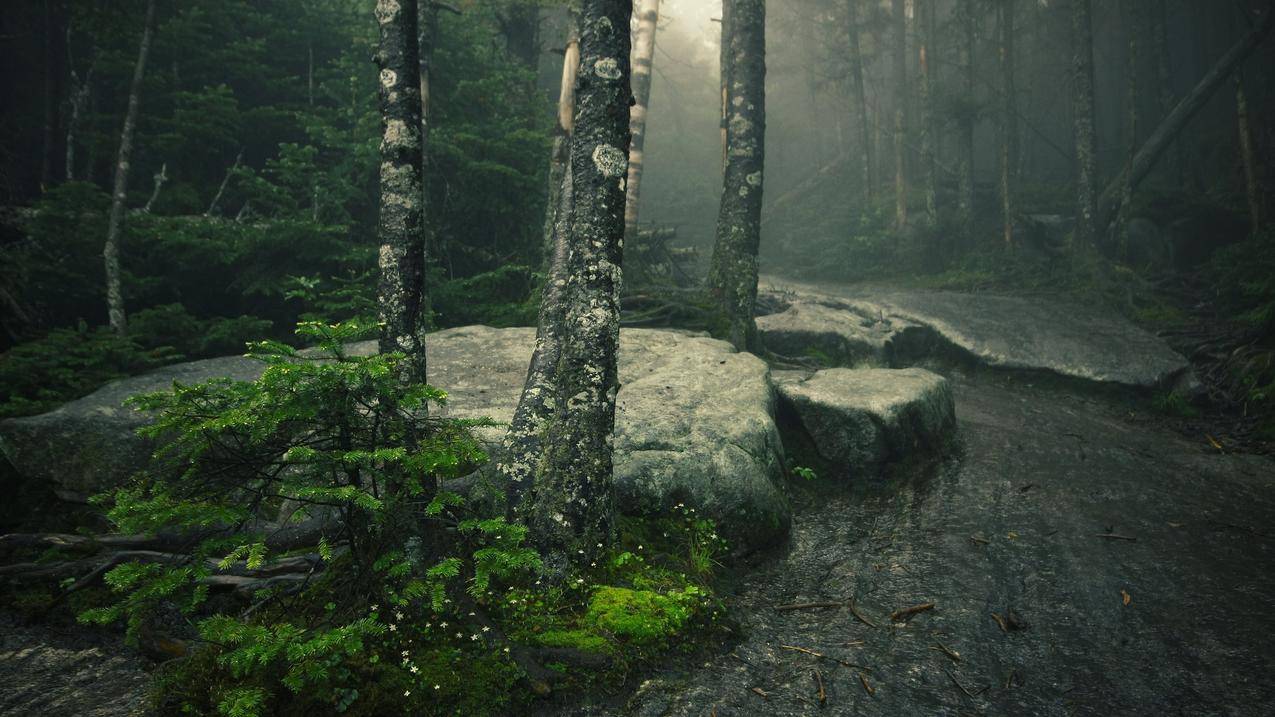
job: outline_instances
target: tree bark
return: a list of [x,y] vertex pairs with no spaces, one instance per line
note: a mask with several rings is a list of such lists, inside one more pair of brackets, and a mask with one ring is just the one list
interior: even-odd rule
[[861,153],[861,176],[864,205],[869,207],[873,201],[875,193],[873,144],[872,140],[867,97],[865,86],[860,30],[859,11],[860,0],[848,0],[847,5],[852,88],[854,106],[860,131]]
[[975,117],[974,99],[975,95],[975,33],[976,27],[974,0],[961,0],[958,10],[961,33],[960,52],[963,91],[967,104],[960,119],[958,143],[959,168],[958,173],[958,201],[961,220],[967,236],[972,232],[975,196],[975,166],[974,143]]
[[1257,171],[1258,164],[1247,97],[1241,80],[1237,75],[1236,82],[1236,98],[1239,144],[1245,179],[1246,197],[1249,210],[1252,235],[1257,235],[1262,225],[1262,194]]
[[637,0],[638,24],[634,42],[632,66],[632,87],[635,104],[630,108],[630,129],[632,138],[629,156],[625,220],[626,226],[626,236],[632,236],[638,221],[640,189],[643,172],[645,126],[649,103],[652,78],[652,69],[660,0]]
[[708,278],[709,291],[718,315],[716,333],[740,350],[759,351],[754,317],[758,277],[758,259],[763,191],[765,141],[765,0],[727,0],[730,21],[728,36],[730,77],[728,86],[727,159],[713,253]]
[[378,316],[381,324],[380,349],[382,353],[400,352],[406,355],[405,371],[409,380],[423,383],[426,378],[425,332],[428,319],[424,312],[424,262],[421,113],[418,23],[417,0],[378,0],[374,11],[379,29],[379,48],[375,58],[379,71],[378,91],[382,126],[380,177],[380,214],[377,231],[379,250]]
[[1128,254],[1128,238],[1126,230],[1134,194],[1131,169],[1137,153],[1139,124],[1138,109],[1138,93],[1139,46],[1137,40],[1140,28],[1137,0],[1125,0],[1124,9],[1127,15],[1126,22],[1129,37],[1127,60],[1126,117],[1126,163],[1122,176],[1124,180],[1122,188],[1117,218],[1112,230],[1114,244],[1117,248],[1117,257],[1126,258]]
[[618,386],[617,364],[625,193],[629,142],[631,0],[583,0],[581,18],[581,69],[577,82],[578,113],[571,141],[570,165],[573,206],[570,221],[568,272],[565,285],[565,334],[554,378],[554,417],[545,430],[545,448],[532,489],[524,499],[522,514],[529,528],[532,542],[541,552],[547,577],[562,581],[574,563],[593,561],[611,541],[614,509],[614,486],[611,448]]
[[568,26],[568,43],[565,49],[558,110],[558,122],[550,163],[549,201],[546,213],[545,234],[545,265],[547,278],[543,288],[538,317],[536,343],[518,404],[505,435],[497,471],[504,483],[508,514],[518,516],[523,499],[532,486],[543,452],[545,430],[555,415],[555,378],[565,332],[565,309],[568,268],[568,240],[573,203],[573,192],[569,152],[575,117],[575,90],[580,64],[580,53],[577,20],[573,13]]
[[934,0],[916,0],[917,23],[920,39],[918,44],[919,100],[921,116],[921,140],[920,155],[927,224],[931,226],[937,225],[937,195],[936,150],[937,134],[931,96],[933,80],[930,61],[935,39],[934,24]]
[[728,0],[722,0],[721,34],[719,60],[720,108],[720,133],[721,167],[724,178],[728,160],[729,91],[731,78],[732,62],[730,44],[732,3]]
[[43,6],[44,24],[44,96],[43,141],[40,184],[42,190],[49,188],[56,180],[59,131],[61,123],[61,99],[65,54],[65,25],[64,14],[67,10],[61,6],[61,0],[44,0]]
[[[1167,9],[1166,0],[1154,0],[1155,4],[1151,12],[1152,25],[1151,38],[1154,46],[1157,82],[1157,99],[1161,120],[1168,116],[1174,105],[1174,96],[1170,66],[1170,52],[1167,25]],[[1175,151],[1171,159],[1171,166],[1167,169],[1180,188],[1184,184],[1183,171],[1184,163],[1182,143],[1174,142]]]
[[893,49],[895,76],[894,158],[895,170],[896,228],[901,230],[908,224],[908,191],[906,171],[906,136],[907,118],[906,114],[908,78],[906,61],[907,51],[907,24],[904,0],[893,0],[893,21],[895,45]]
[[999,56],[1001,68],[1002,95],[1000,153],[1000,189],[1004,240],[1007,250],[1014,247],[1013,227],[1014,203],[1013,199],[1014,177],[1017,158],[1018,118],[1014,74],[1014,18],[1015,0],[1002,0],[998,7],[1001,15],[999,25]]
[[120,261],[120,250],[132,148],[143,80],[152,37],[155,11],[155,0],[148,0],[141,41],[132,79],[116,164],[108,231],[103,253],[107,294],[107,303],[110,327],[118,334],[124,334],[127,329],[127,321],[122,292]]
[[95,57],[94,64],[90,66],[82,81],[74,71],[71,72],[70,111],[65,138],[65,161],[64,174],[67,181],[74,181],[76,173],[76,155],[75,148],[80,122],[88,102],[96,61]]
[[[1174,140],[1241,63],[1250,56],[1275,27],[1275,12],[1266,11],[1258,25],[1234,45],[1209,71],[1156,128],[1136,153],[1129,174],[1130,183],[1135,189],[1151,170]],[[1100,197],[1096,225],[1103,228],[1109,224],[1117,211],[1125,180],[1123,174],[1108,185]]]
[[1095,149],[1093,40],[1092,29],[1091,0],[1072,0],[1073,56],[1072,68],[1073,100],[1073,122],[1076,164],[1076,217],[1075,242],[1077,247],[1095,243],[1096,185],[1097,177]]

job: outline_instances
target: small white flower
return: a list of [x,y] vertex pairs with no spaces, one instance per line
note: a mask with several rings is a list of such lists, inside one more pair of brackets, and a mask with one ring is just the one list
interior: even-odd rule
[[459,639],[463,638],[463,634],[459,632],[455,633],[455,638]]
[[490,631],[490,627],[488,626],[483,626],[482,628],[482,632],[488,632]]
[[379,605],[373,604],[370,609],[375,612],[376,611],[379,609]]
[[418,666],[412,665],[409,670],[411,673],[415,674],[419,672]]
[[445,620],[439,623],[440,627],[440,628],[445,629],[447,628],[448,624]]
[[581,584],[585,581],[581,578],[578,578],[576,581],[577,584]]
[[393,632],[397,630],[397,625],[393,624],[389,624],[389,629],[392,633]]
[[510,648],[508,647],[504,647],[503,650],[505,653],[509,653],[510,652]]
[[411,695],[411,691],[409,690],[405,690],[404,695],[404,697],[408,697]]
[[405,650],[401,652],[401,656],[405,658],[409,656],[409,651]]
[[476,614],[476,613],[472,611],[467,614],[470,616],[475,616]]
[[599,548],[603,548],[603,544],[599,542],[596,547]]
[[395,615],[396,620],[400,621],[404,619],[404,614],[400,612],[396,612]]
[[471,641],[476,641],[480,639],[480,635],[476,633],[470,636]]
[[440,689],[440,685],[436,684],[435,683],[434,688],[435,690],[439,690]]

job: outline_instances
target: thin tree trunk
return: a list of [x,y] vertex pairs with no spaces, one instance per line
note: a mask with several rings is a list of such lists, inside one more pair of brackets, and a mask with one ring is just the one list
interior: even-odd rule
[[75,181],[76,169],[76,155],[75,148],[80,122],[88,102],[95,66],[96,58],[94,64],[89,67],[82,81],[73,70],[71,76],[72,88],[70,94],[70,115],[67,123],[65,157],[65,165],[64,170],[67,181]]
[[378,88],[382,126],[380,178],[380,214],[377,231],[379,254],[378,314],[381,323],[380,348],[381,353],[401,352],[406,355],[405,377],[414,382],[424,382],[426,378],[425,330],[428,318],[423,311],[425,293],[424,270],[421,116],[418,41],[418,9],[416,0],[378,0],[375,11],[379,29],[379,48],[374,58],[380,70]]
[[958,144],[959,167],[958,180],[958,200],[960,215],[967,239],[972,232],[975,196],[975,163],[974,146],[975,112],[974,104],[975,92],[975,20],[974,0],[960,0],[958,11],[962,36],[960,44],[960,61],[962,72],[962,84],[966,105],[960,118]]
[[1015,0],[1002,0],[999,9],[1001,14],[999,26],[999,53],[1001,68],[1002,93],[1000,153],[1000,190],[1002,207],[1003,233],[1006,248],[1010,249],[1014,247],[1013,227],[1014,215],[1013,191],[1015,182],[1014,171],[1017,155],[1018,118],[1014,77],[1014,14]]
[[[1262,17],[1260,24],[1234,45],[1209,71],[1156,128],[1136,153],[1129,174],[1130,183],[1135,189],[1151,170],[1174,140],[1241,63],[1250,56],[1275,27],[1275,12],[1265,12]],[[1119,207],[1119,200],[1125,184],[1123,173],[1107,186],[1100,198],[1096,226],[1104,227],[1110,223]]]
[[868,103],[865,87],[859,18],[859,8],[860,0],[848,0],[847,6],[853,100],[860,132],[861,150],[861,171],[863,196],[865,207],[871,205],[875,196],[874,163],[874,150],[871,133],[872,128],[869,122]]
[[713,253],[708,278],[709,291],[718,313],[717,333],[740,350],[758,351],[759,347],[754,318],[758,278],[758,258],[763,190],[765,136],[765,0],[725,0],[729,7],[729,64],[727,161]]
[[159,172],[152,176],[154,183],[152,193],[143,208],[144,213],[151,213],[154,205],[160,195],[162,188],[169,178],[167,174],[166,163],[163,163]]
[[908,191],[906,169],[906,136],[907,118],[906,114],[908,77],[906,60],[907,54],[907,24],[905,6],[905,0],[893,0],[893,20],[895,45],[893,51],[896,83],[894,96],[895,110],[894,124],[895,184],[896,213],[895,224],[897,229],[902,230],[908,223]]
[[580,63],[580,54],[577,19],[573,12],[569,21],[568,40],[564,55],[558,110],[558,121],[550,163],[549,203],[547,208],[544,238],[546,277],[539,310],[536,342],[519,402],[504,437],[501,460],[496,469],[504,480],[508,512],[515,517],[518,513],[524,496],[531,487],[542,456],[545,429],[554,416],[555,398],[554,379],[560,358],[564,332],[566,289],[568,275],[568,242],[573,203],[572,180],[569,151],[575,118],[575,91]]
[[118,334],[124,334],[128,327],[122,292],[120,261],[120,250],[132,148],[143,80],[152,37],[155,11],[155,0],[148,0],[141,41],[132,79],[116,164],[108,231],[103,253],[107,294],[107,303],[110,327]]
[[1075,242],[1078,247],[1094,243],[1096,235],[1095,217],[1096,211],[1096,168],[1095,145],[1093,40],[1092,31],[1091,0],[1072,0],[1073,56],[1072,68],[1074,137],[1076,162],[1076,191],[1077,211]]
[[1129,219],[1134,192],[1131,169],[1137,153],[1139,124],[1138,119],[1138,90],[1139,49],[1137,38],[1139,29],[1137,0],[1126,0],[1124,7],[1127,14],[1128,40],[1126,107],[1126,164],[1122,174],[1124,179],[1117,218],[1113,228],[1113,239],[1117,249],[1117,257],[1128,258],[1128,238],[1126,229]]
[[230,181],[233,176],[236,169],[240,166],[243,157],[243,153],[241,150],[237,155],[235,160],[224,176],[222,181],[219,186],[218,190],[204,215],[206,217],[211,217],[217,209],[223,195],[228,186]]
[[644,145],[646,118],[649,104],[653,61],[660,0],[638,0],[638,25],[633,48],[632,81],[634,104],[630,109],[630,128],[632,139],[629,158],[625,220],[626,226],[626,236],[632,236],[638,221],[640,188],[643,173]]
[[1248,102],[1241,78],[1236,77],[1236,100],[1240,153],[1244,170],[1246,193],[1252,232],[1256,236],[1262,227],[1262,194],[1257,171],[1258,165]]
[[731,19],[733,5],[731,0],[722,0],[721,36],[719,62],[720,106],[720,138],[722,173],[724,178],[728,162],[728,137],[729,101],[732,61],[730,38],[732,34]]
[[936,150],[937,134],[931,96],[933,80],[930,61],[935,38],[934,25],[934,0],[917,0],[916,9],[920,40],[918,44],[919,100],[921,116],[921,141],[920,154],[927,223],[930,227],[937,225],[937,193]]
[[572,563],[593,561],[611,541],[614,509],[614,484],[611,446],[618,386],[617,364],[625,193],[621,180],[626,176],[629,145],[630,59],[631,0],[583,0],[581,18],[581,71],[577,84],[578,115],[571,141],[570,167],[573,204],[570,221],[568,273],[565,288],[565,334],[554,378],[555,415],[546,428],[544,452],[533,488],[524,500],[522,514],[530,530],[531,540],[543,556],[545,572],[553,580],[564,579]]

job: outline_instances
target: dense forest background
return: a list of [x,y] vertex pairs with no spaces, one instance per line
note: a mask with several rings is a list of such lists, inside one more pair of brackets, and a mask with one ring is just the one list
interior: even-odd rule
[[[9,3],[0,16],[5,73],[2,82],[0,328],[4,415],[45,410],[106,380],[169,360],[236,352],[246,338],[288,335],[298,316],[367,313],[371,299],[377,163],[374,40],[366,1],[303,0],[158,3],[151,56],[143,78],[123,237],[123,290],[132,328],[126,337],[107,332],[100,250],[106,233],[115,158],[145,14],[142,1],[53,1]],[[1239,318],[1270,333],[1270,241],[1253,242],[1269,204],[1273,54],[1270,43],[1258,48],[1172,142],[1119,218],[1120,239],[1070,247],[1075,175],[1073,29],[1070,2],[1020,2],[1008,21],[1001,3],[938,1],[923,19],[907,1],[902,32],[892,2],[786,1],[771,3],[768,25],[769,146],[762,270],[833,280],[908,277],[951,288],[1065,292],[1173,330],[1198,322],[1201,301],[1209,302],[1209,322]],[[565,12],[557,3],[469,0],[437,9],[428,167],[431,300],[437,326],[533,324],[543,253],[542,228],[558,69],[566,34]],[[1093,3],[1095,157],[1100,189],[1114,180],[1168,112],[1252,26],[1260,2],[1197,3],[1174,0]],[[641,207],[643,224],[675,231],[682,280],[698,274],[711,246],[720,185],[716,5],[683,0],[665,3],[659,26]],[[1000,146],[1012,133],[1013,242],[1004,242]],[[1224,372],[1240,394],[1270,385],[1269,352],[1261,364]],[[973,209],[962,209],[962,135],[972,132]],[[1009,122],[1001,48],[1005,22],[1013,22]],[[855,44],[865,87],[861,118],[854,89]],[[910,209],[901,222],[896,179]],[[922,78],[918,47],[930,58]]]

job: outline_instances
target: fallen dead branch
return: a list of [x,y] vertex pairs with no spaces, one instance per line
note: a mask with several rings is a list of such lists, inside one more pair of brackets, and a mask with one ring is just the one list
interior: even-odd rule
[[1112,533],[1101,533],[1094,536],[1097,537],[1112,540],[1118,540],[1132,542],[1136,542],[1138,538]]
[[861,671],[858,675],[859,680],[865,692],[870,696],[874,696],[876,690],[869,683],[865,675]]
[[769,694],[767,693],[759,687],[753,687],[750,691],[757,695],[764,700],[769,701]]
[[845,602],[832,602],[815,602],[797,603],[778,605],[773,608],[777,611],[789,611],[824,608],[834,608],[843,606]]
[[899,609],[890,614],[890,618],[892,622],[903,622],[918,614],[934,609],[936,605],[933,601],[921,604]]
[[813,670],[813,675],[817,688],[817,697],[821,706],[826,704],[827,698],[825,687],[822,677],[818,669]]
[[941,643],[936,641],[934,646],[929,649],[941,652],[955,662],[960,663],[962,659],[959,653]]
[[972,699],[976,698],[976,694],[972,692],[967,688],[949,671],[945,669],[943,671],[957,688],[968,697]]
[[875,628],[878,626],[870,620],[864,615],[859,610],[853,600],[850,600],[847,605],[852,614],[857,620],[870,627]]

